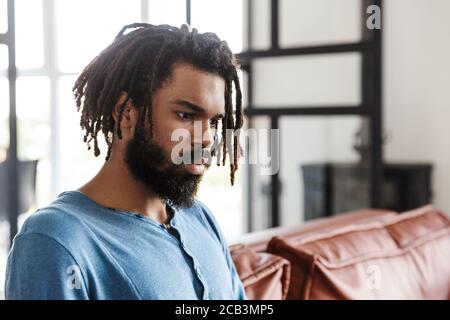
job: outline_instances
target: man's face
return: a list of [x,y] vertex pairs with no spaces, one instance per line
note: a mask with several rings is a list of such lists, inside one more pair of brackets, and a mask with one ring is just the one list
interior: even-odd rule
[[[211,149],[213,141],[213,132],[212,123],[224,116],[224,103],[225,81],[217,75],[201,71],[188,64],[179,64],[174,66],[169,82],[154,93],[152,111],[154,140],[150,141],[148,125],[141,131],[134,130],[134,137],[127,142],[125,153],[125,161],[134,177],[143,183],[165,200],[169,200],[174,205],[178,207],[190,207],[205,169],[210,165],[200,157],[194,157],[195,151],[201,155],[198,151]],[[174,154],[190,160],[190,164],[174,164]],[[174,132],[182,133],[183,138],[173,141],[172,136]]]

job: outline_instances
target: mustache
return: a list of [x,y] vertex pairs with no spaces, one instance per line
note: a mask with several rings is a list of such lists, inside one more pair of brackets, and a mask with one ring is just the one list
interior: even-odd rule
[[181,160],[181,164],[202,164],[208,167],[211,165],[212,160],[212,156],[211,151],[207,149],[200,146],[201,147],[195,147],[189,150],[180,150],[177,160]]

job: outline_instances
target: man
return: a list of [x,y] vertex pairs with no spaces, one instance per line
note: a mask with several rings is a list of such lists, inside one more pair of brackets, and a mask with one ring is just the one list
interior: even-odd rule
[[[100,155],[97,139],[100,130],[104,134],[108,148],[104,165],[95,177],[77,190],[62,192],[55,201],[48,206],[40,209],[27,220],[16,237],[8,261],[5,289],[6,299],[246,299],[245,293],[232,260],[224,237],[212,213],[194,197],[202,175],[215,155],[224,165],[227,153],[230,159],[232,185],[237,167],[238,149],[237,131],[242,127],[241,95],[235,58],[225,42],[212,33],[200,34],[184,25],[180,29],[166,25],[158,26],[140,23],[125,26],[111,45],[99,54],[83,71],[76,82],[74,89],[77,107],[81,114],[81,126],[85,131],[84,141],[89,145],[93,139],[95,155]],[[184,132],[182,141],[173,141],[172,136],[178,129]],[[219,121],[222,127],[220,143],[218,136]],[[201,135],[194,132],[200,123]],[[236,96],[232,100],[233,85]],[[226,134],[231,130],[232,136]]]

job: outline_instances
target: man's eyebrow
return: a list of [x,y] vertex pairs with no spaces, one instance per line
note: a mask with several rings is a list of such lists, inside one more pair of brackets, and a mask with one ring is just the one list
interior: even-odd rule
[[[177,99],[172,101],[174,103],[181,106],[186,107],[192,110],[193,111],[203,114],[206,113],[206,110],[202,107],[186,100]],[[225,114],[223,113],[219,113],[214,116],[213,119],[218,119],[223,118]]]
[[172,102],[181,106],[187,107],[193,111],[200,113],[205,113],[205,109],[204,108],[200,106],[185,100],[175,99],[177,100],[173,100]]

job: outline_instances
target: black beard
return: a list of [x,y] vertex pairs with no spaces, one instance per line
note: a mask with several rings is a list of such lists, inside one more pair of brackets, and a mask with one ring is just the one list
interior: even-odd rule
[[197,192],[199,183],[203,177],[200,175],[195,175],[182,171],[179,165],[175,165],[170,161],[170,157],[166,156],[163,148],[153,141],[148,141],[145,135],[140,133],[140,130],[136,130],[133,139],[127,144],[125,157],[125,161],[135,179],[143,183],[154,192],[163,200],[178,208],[183,208],[192,207],[194,198]]

